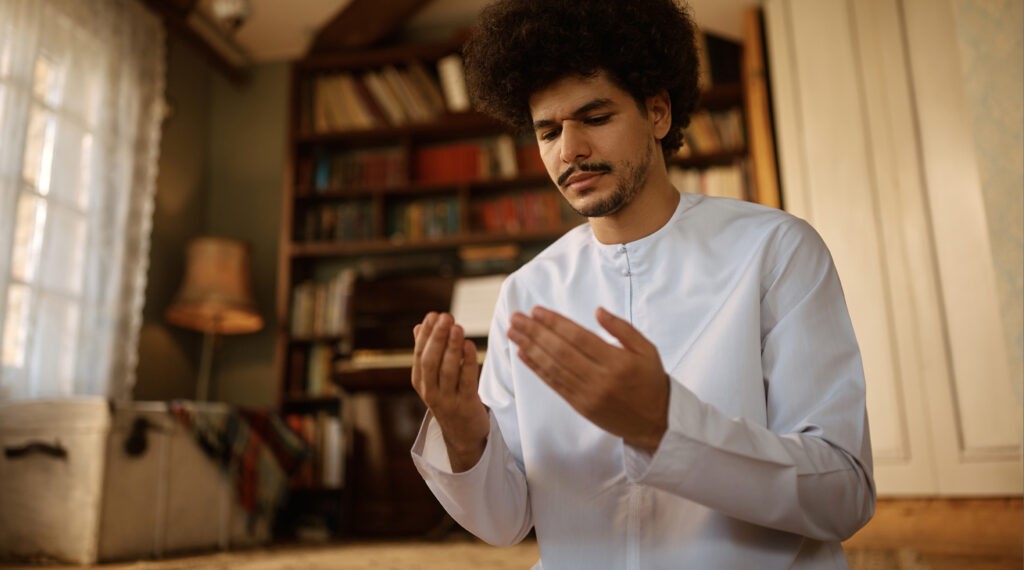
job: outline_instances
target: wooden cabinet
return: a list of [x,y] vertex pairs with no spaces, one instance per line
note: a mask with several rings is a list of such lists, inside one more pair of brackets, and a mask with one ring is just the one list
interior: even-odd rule
[[[279,335],[277,344],[282,408],[300,413],[305,402],[342,400],[347,449],[340,530],[358,533],[423,533],[443,522],[444,514],[414,470],[408,452],[424,409],[409,386],[409,354],[413,345],[412,328],[428,310],[449,310],[453,284],[462,275],[511,272],[583,219],[568,208],[544,172],[532,134],[518,137],[487,117],[463,108],[465,93],[458,94],[458,44],[441,43],[314,57],[293,64],[288,180],[284,197],[278,294]],[[702,100],[704,127],[714,130],[691,140],[686,153],[670,160],[672,168],[699,191],[713,190],[708,173],[729,170],[738,196],[778,205],[777,188],[755,188],[748,173],[750,134],[737,48],[734,80],[708,88]],[[365,351],[376,351],[384,365],[352,365]],[[727,144],[720,129],[733,129]]]

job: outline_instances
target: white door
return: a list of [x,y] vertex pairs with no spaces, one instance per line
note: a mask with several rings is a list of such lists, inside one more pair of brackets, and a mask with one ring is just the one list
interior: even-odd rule
[[765,11],[782,192],[787,209],[814,224],[830,247],[842,280],[864,358],[878,491],[885,496],[1021,494],[1021,403],[1011,375],[1000,314],[980,183],[964,99],[950,0],[765,0]]

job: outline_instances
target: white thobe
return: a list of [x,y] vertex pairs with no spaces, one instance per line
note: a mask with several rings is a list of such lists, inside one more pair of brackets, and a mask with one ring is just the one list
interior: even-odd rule
[[[481,460],[468,471],[453,474],[437,422],[428,415],[412,450],[414,461],[431,490],[456,521],[482,539],[497,546],[518,543],[534,526],[544,569],[831,569],[848,567],[840,544],[871,518],[875,500],[861,358],[836,271],[827,248],[810,225],[783,212],[743,202],[684,194],[672,218],[655,233],[628,244],[601,244],[586,224],[574,229],[506,279],[496,308],[480,382],[480,395],[490,410],[491,429]],[[619,343],[596,322],[595,311],[600,306],[626,319],[655,345],[670,379],[668,427],[654,455],[630,446],[581,416],[516,357],[517,347],[506,338],[511,314],[538,305],[560,312],[613,343]]]

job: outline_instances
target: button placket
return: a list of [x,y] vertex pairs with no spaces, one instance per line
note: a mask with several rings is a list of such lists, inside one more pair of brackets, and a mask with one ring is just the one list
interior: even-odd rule
[[626,245],[622,243],[618,250],[624,259],[624,267],[622,270],[622,274],[627,280],[627,296],[626,300],[627,310],[627,317],[630,324],[634,324],[633,313],[633,282],[628,249]]

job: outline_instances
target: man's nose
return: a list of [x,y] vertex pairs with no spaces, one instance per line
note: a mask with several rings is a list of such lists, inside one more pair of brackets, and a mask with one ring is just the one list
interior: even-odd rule
[[581,127],[573,122],[568,121],[563,124],[563,128],[560,139],[561,146],[560,151],[560,156],[562,161],[567,164],[572,164],[583,158],[589,157],[591,152],[588,140],[582,131]]

